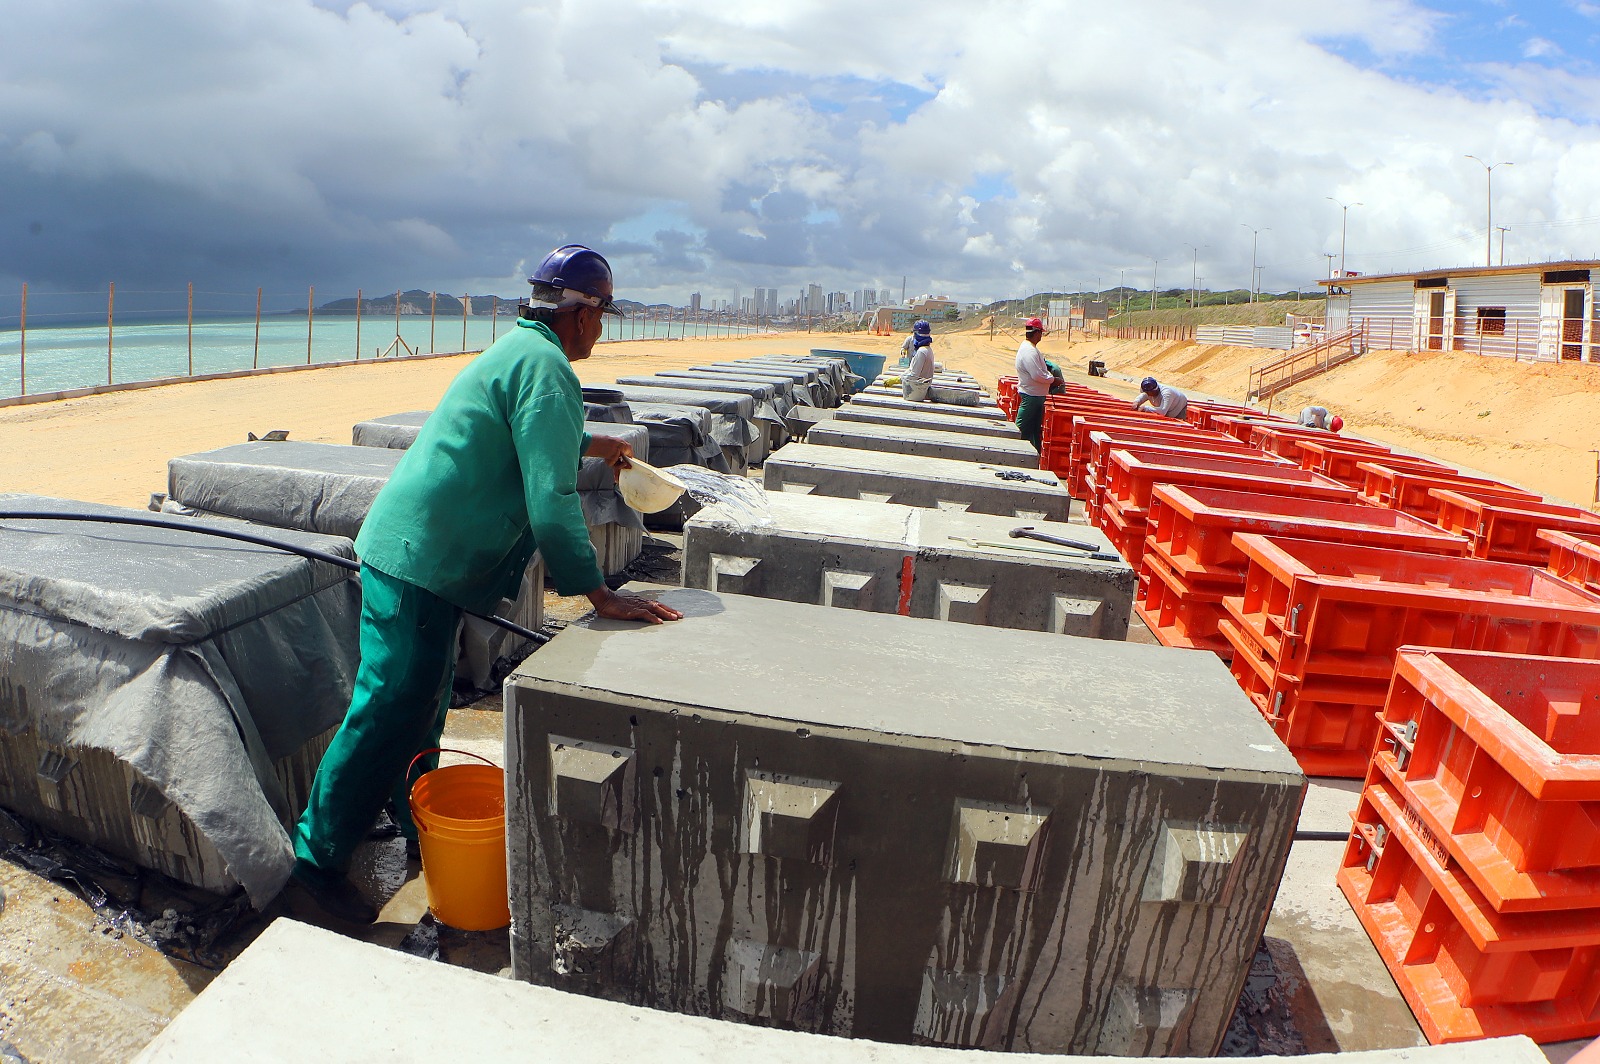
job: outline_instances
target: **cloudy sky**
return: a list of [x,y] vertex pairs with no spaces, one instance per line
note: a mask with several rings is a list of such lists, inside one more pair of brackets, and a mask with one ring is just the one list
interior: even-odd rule
[[692,289],[723,299],[756,286],[883,287],[985,300],[1045,290],[1148,286],[1157,259],[1161,286],[1248,286],[1254,249],[1267,290],[1310,284],[1338,260],[1343,202],[1348,202],[1347,267],[1364,273],[1484,262],[1486,169],[1467,154],[1493,162],[1494,211],[1509,262],[1600,254],[1600,0],[1342,0],[1338,3],[1032,0],[929,0],[910,6],[822,0],[372,0],[369,4],[296,0],[0,0],[0,316],[24,281],[32,292],[127,290],[269,293],[269,302],[409,288],[520,294],[530,265],[559,242],[590,242],[612,258],[622,295],[683,303]]

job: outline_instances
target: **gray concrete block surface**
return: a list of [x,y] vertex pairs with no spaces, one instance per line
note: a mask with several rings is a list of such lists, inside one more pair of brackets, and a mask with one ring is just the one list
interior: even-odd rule
[[[1064,488],[1049,471],[1017,470],[1029,479],[1004,479],[1011,470],[974,463],[846,447],[806,444],[793,444],[768,459],[763,468],[764,486],[771,492],[778,491],[874,501],[1048,521],[1067,521],[1070,498]],[[814,433],[831,424],[824,422],[810,430]]]
[[[1164,1055],[1212,1052],[1219,1043],[1255,951],[1286,855],[1306,782],[1292,759],[1214,655],[866,613],[696,590],[642,588],[684,612],[684,621],[654,627],[591,620],[570,626],[521,666],[505,685],[513,974],[525,980],[689,1014],[886,1041],[1022,1051]],[[574,945],[567,920],[612,930]]]
[[[720,504],[704,509],[685,525],[683,582],[690,587],[838,607],[1060,634],[1116,639],[1126,636],[1135,586],[1135,572],[1120,561],[1095,561],[1066,549],[1010,537],[1011,530],[1025,523],[1015,518],[778,492],[768,493],[769,519],[754,522],[740,511]],[[1104,534],[1092,527],[1040,522],[1036,527],[1115,555]]]
[[1040,454],[1029,444],[1019,439],[985,438],[968,433],[843,421],[837,418],[827,424],[814,427],[807,433],[807,442],[815,445],[846,447],[949,460],[1037,469]]

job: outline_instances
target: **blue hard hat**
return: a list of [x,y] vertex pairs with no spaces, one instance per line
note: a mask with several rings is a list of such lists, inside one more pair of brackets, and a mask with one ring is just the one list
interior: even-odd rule
[[607,260],[597,252],[583,245],[567,244],[549,253],[539,265],[529,279],[530,284],[556,290],[563,294],[562,301],[553,305],[557,309],[567,309],[579,305],[598,306],[603,312],[621,315],[613,300],[613,275]]
[[1149,392],[1153,392],[1159,388],[1159,384],[1156,378],[1148,376],[1141,381],[1140,387],[1142,391]]
[[931,326],[929,322],[925,320],[917,320],[914,324],[913,329],[916,334],[926,335],[931,332]]

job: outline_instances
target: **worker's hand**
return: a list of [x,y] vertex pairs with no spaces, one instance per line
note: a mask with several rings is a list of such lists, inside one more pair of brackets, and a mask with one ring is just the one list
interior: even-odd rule
[[598,615],[607,619],[644,621],[653,624],[659,624],[665,621],[682,619],[682,613],[654,600],[634,595],[614,592],[603,585],[587,595]]
[[630,465],[633,454],[631,445],[626,441],[612,437],[595,435],[591,437],[591,441],[585,452],[585,457],[601,457],[611,468],[614,476]]

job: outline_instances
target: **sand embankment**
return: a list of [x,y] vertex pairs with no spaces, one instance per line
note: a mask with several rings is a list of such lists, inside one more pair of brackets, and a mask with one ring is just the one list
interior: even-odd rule
[[[365,418],[433,406],[466,359],[461,358],[350,367],[166,386],[0,410],[0,489],[143,507],[152,491],[164,490],[168,458],[244,441],[247,432],[288,429],[292,439],[348,443],[352,424]],[[1314,401],[1343,414],[1354,433],[1489,473],[1553,496],[1585,504],[1592,500],[1595,480],[1594,427],[1600,420],[1600,366],[1522,364],[1458,353],[1375,352],[1273,398],[1275,410],[1295,410]],[[1188,390],[1238,400],[1243,396],[1251,363],[1265,356],[1261,351],[1180,343],[1045,339],[1045,354],[1078,373],[1095,357],[1123,376],[1155,375]],[[831,346],[894,353],[903,338],[815,334],[605,344],[576,368],[585,383],[603,384],[620,376],[768,353]],[[1019,335],[984,331],[939,335],[936,350],[941,361],[989,383],[1011,371]],[[1132,386],[1117,379],[1091,382],[1111,392],[1132,395]]]

